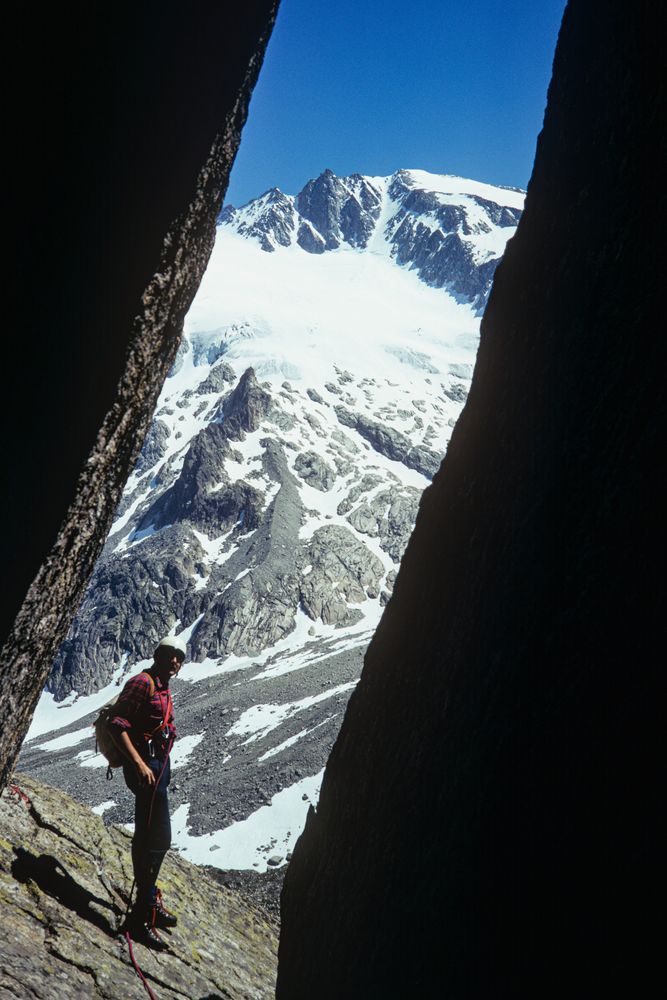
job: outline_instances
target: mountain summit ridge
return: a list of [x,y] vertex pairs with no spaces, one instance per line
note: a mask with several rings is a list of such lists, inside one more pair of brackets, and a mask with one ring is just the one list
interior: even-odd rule
[[317,178],[309,180],[297,195],[289,195],[274,187],[239,208],[227,204],[219,215],[219,225],[257,241],[267,253],[295,245],[314,255],[346,247],[388,255],[399,264],[415,268],[422,280],[434,287],[442,287],[482,309],[487,299],[494,271],[504,248],[503,230],[518,225],[525,191],[491,185],[451,175],[432,175],[424,171],[402,169],[384,177],[358,174],[340,177],[327,168]]

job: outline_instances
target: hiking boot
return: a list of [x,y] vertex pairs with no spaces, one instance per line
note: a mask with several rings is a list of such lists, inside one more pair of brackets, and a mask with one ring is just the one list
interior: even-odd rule
[[154,905],[155,911],[155,926],[162,928],[171,928],[176,926],[178,921],[176,916],[164,906],[162,895],[158,888]]
[[151,906],[148,911],[144,910],[140,913],[132,913],[127,922],[127,929],[133,941],[158,951],[168,950],[168,943],[161,938],[156,928],[157,915],[155,906]]

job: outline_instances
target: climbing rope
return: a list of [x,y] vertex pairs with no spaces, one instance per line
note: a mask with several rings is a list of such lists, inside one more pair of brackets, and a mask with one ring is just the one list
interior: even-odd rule
[[133,966],[146,990],[148,993],[151,1000],[157,1000],[157,999],[148,982],[143,972],[137,962],[134,955],[132,940],[129,931],[126,931],[124,936],[128,944],[130,956]]
[[16,784],[10,783],[8,786],[9,793],[14,796],[20,800],[25,802],[30,808],[31,804],[31,801],[28,795]]
[[[129,930],[126,929],[124,936],[127,941],[131,960],[135,970],[145,988],[148,993],[151,1000],[157,1000],[143,972],[135,959],[132,940]],[[167,753],[158,778],[154,785],[149,810],[147,825],[147,832],[149,831],[152,817],[154,803],[156,792],[164,773],[170,754],[173,743],[173,738],[172,736],[167,749]],[[136,883],[136,878],[133,878],[132,884],[124,917],[126,923]]]

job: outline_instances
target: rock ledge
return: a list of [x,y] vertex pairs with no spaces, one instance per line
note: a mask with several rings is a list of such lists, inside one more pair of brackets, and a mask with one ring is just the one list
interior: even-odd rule
[[[0,801],[0,904],[4,916],[0,924],[0,997],[69,999],[83,996],[112,1000],[146,996],[131,964],[127,946],[118,933],[132,879],[129,851],[130,834],[121,827],[106,828],[101,818],[63,793],[21,774],[14,777],[25,798],[5,790]],[[179,926],[169,935],[170,951],[157,955],[140,945],[135,946],[136,957],[159,1000],[267,1000],[275,994],[277,930],[269,915],[248,905],[240,896],[172,853],[165,861],[161,881],[167,904],[179,917]]]

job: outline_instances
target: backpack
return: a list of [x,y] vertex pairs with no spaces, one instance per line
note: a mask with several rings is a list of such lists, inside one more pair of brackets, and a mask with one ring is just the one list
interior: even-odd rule
[[[93,725],[95,732],[95,749],[105,757],[108,763],[106,776],[108,781],[113,778],[113,769],[122,766],[128,758],[119,747],[114,738],[110,723],[115,714],[115,708],[119,694],[103,707]],[[155,684],[150,674],[146,670],[137,676],[145,675],[148,679],[150,686],[150,698],[152,698],[155,691]]]

